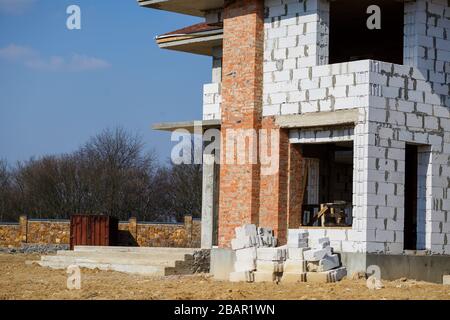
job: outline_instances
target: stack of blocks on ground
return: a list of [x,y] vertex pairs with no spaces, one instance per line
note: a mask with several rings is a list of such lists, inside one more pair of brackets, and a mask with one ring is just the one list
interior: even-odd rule
[[[204,159],[223,158],[240,142],[231,132],[244,131],[252,150],[262,150],[262,136],[252,140],[248,130],[269,131],[277,151],[268,174],[264,163],[208,162],[203,163],[202,247],[212,249],[211,267],[217,278],[226,279],[233,270],[234,251],[230,249],[235,229],[243,224],[271,227],[281,246],[288,243],[288,229],[308,231],[310,243],[329,237],[332,248],[341,255],[343,265],[351,272],[366,271],[372,264],[380,267],[383,279],[408,277],[442,283],[442,275],[450,273],[450,83],[450,8],[448,0],[410,0],[400,1],[378,0],[238,0],[234,1],[218,0],[205,1],[138,0],[141,6],[205,18],[204,22],[156,37],[160,48],[210,56],[212,63],[212,81],[204,86],[203,120],[156,124],[154,129],[170,131],[206,132]],[[220,148],[206,148],[212,141],[209,129],[220,130]],[[373,4],[379,9],[380,26],[373,25]]]
[[308,232],[297,229],[290,229],[288,233],[288,244],[280,247],[261,241],[247,241],[247,239],[263,238],[262,234],[266,234],[270,239],[274,239],[272,230],[262,228],[258,228],[254,225],[246,225],[236,228],[236,238],[232,240],[232,247],[235,252],[236,258],[234,265],[234,272],[230,273],[230,282],[280,282],[290,283],[303,282],[320,282],[324,283],[340,281],[347,273],[346,268],[341,266],[339,256],[333,253],[329,238],[320,238],[314,245],[310,245],[308,239]]

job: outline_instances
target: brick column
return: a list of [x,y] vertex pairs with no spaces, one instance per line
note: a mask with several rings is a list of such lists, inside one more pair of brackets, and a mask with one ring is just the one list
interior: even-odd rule
[[[279,151],[279,156],[276,163],[272,165],[276,170],[270,175],[261,174],[260,207],[260,216],[259,223],[261,227],[269,227],[274,229],[275,235],[281,245],[285,244],[287,235],[288,211],[288,195],[289,157],[290,148],[288,130],[279,129],[274,122],[273,117],[265,117],[262,122],[262,128],[267,131],[268,136],[267,143],[272,142],[271,135],[277,132],[279,137],[276,142],[277,146],[273,149]],[[269,143],[270,149],[272,148]]]
[[302,224],[302,207],[304,199],[305,189],[305,178],[303,168],[304,162],[301,150],[300,145],[296,144],[289,144],[288,163],[288,178],[287,221],[287,225],[288,229],[292,229],[299,228]]
[[220,247],[229,247],[235,228],[245,223],[253,223],[258,224],[259,216],[259,199],[260,169],[258,164],[235,164],[225,163],[227,148],[227,130],[252,129],[258,130],[261,126],[262,100],[263,61],[264,21],[264,1],[260,0],[225,1],[224,18],[223,61],[222,103],[222,162],[220,168],[219,223],[218,230]]
[[20,241],[23,243],[27,243],[28,224],[28,217],[25,215],[23,215],[19,217],[20,235]]

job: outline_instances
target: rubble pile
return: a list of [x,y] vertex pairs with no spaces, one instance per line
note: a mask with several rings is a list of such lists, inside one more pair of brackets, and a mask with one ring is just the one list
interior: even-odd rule
[[308,231],[293,229],[288,230],[288,241],[286,246],[276,247],[277,242],[272,229],[258,228],[254,225],[246,225],[235,229],[236,238],[232,240],[232,248],[236,254],[236,260],[234,266],[234,271],[230,275],[230,281],[237,282],[241,281],[252,282],[334,282],[340,281],[347,273],[346,268],[341,266],[339,255],[335,254],[330,244],[329,238],[318,238],[313,247],[310,243]]

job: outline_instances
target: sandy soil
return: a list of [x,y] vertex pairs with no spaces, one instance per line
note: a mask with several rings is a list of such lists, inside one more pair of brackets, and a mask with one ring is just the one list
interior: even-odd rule
[[230,300],[249,299],[253,300],[274,299],[289,299],[293,300],[320,299],[438,299],[450,300],[450,286],[446,286],[414,281],[405,279],[391,282],[383,282],[386,288],[375,291],[368,290],[364,280],[347,280],[334,284],[315,284],[301,283],[297,284],[233,283],[215,281],[207,275],[185,276],[178,276],[163,278],[151,278],[124,274],[116,272],[109,272],[94,270],[82,270],[82,289],[77,291],[69,291],[66,287],[67,275],[64,270],[51,270],[35,265],[26,265],[25,260],[39,260],[39,255],[17,255],[0,254],[0,300],[9,299],[144,299],[178,299],[187,300],[191,299],[212,300],[221,299]]

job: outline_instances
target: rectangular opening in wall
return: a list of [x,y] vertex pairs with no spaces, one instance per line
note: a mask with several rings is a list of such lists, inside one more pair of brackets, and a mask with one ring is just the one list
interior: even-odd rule
[[[330,24],[329,55],[330,63],[340,63],[359,60],[370,59],[399,64],[403,64],[404,22],[404,5],[403,1],[386,0],[340,0],[330,2]],[[374,5],[380,8],[379,13],[367,13],[369,7]],[[368,24],[372,27],[376,24],[378,18],[380,22],[380,29],[369,29]]]
[[404,250],[416,250],[417,246],[417,216],[418,178],[418,149],[417,145],[411,145],[407,144],[405,151],[405,194],[404,199],[405,201],[404,210]]
[[405,152],[405,200],[404,213],[405,217],[404,222],[404,246],[405,250],[426,250],[426,218],[427,210],[431,210],[431,199],[432,199],[430,178],[431,180],[431,147],[426,145],[417,145],[407,144]]
[[353,188],[353,141],[346,142],[315,144],[301,144],[302,155],[305,160],[303,163],[304,191],[301,222],[303,226],[338,227],[350,227],[352,224],[352,210],[353,206],[352,202]]

